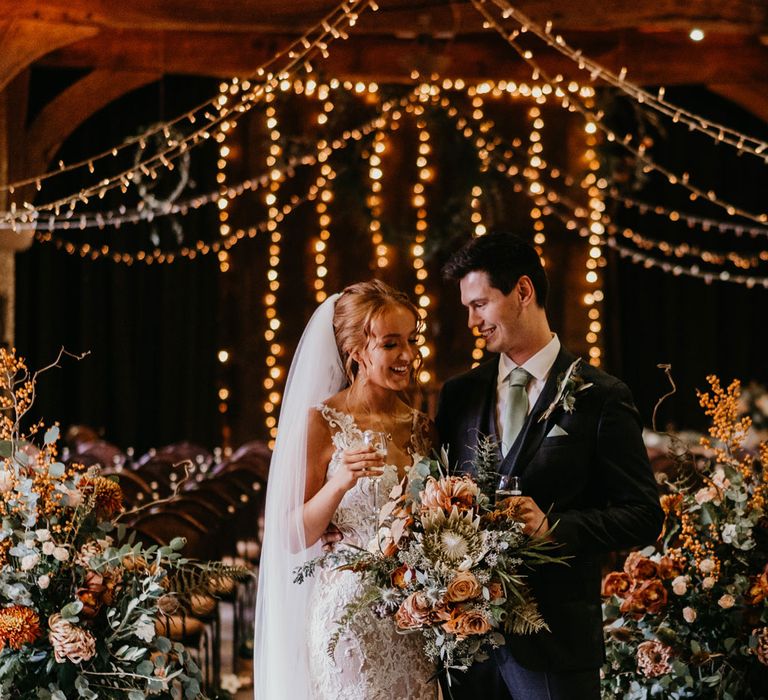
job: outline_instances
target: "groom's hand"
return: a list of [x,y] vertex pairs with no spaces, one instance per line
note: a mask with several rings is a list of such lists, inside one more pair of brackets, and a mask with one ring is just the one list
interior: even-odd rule
[[343,535],[339,529],[331,522],[328,527],[321,536],[321,540],[323,544],[323,551],[328,552],[332,551],[334,545],[343,539]]
[[546,515],[530,497],[521,496],[519,497],[514,497],[517,518],[524,523],[523,533],[530,536],[537,536],[542,537],[549,531],[549,525]]

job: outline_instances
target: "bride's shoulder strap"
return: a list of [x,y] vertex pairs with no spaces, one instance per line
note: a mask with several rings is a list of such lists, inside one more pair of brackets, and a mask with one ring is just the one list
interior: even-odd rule
[[325,403],[320,403],[316,408],[327,422],[330,427],[343,431],[345,431],[354,425],[354,418],[350,415],[336,409]]

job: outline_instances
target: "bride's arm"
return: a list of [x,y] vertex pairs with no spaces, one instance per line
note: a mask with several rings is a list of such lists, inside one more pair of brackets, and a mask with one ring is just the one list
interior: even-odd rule
[[380,475],[383,461],[372,448],[344,450],[341,466],[331,478],[326,481],[327,469],[334,451],[327,423],[318,411],[312,409],[308,420],[306,481],[303,516],[306,547],[316,543],[328,527],[344,495],[356,482],[359,478]]

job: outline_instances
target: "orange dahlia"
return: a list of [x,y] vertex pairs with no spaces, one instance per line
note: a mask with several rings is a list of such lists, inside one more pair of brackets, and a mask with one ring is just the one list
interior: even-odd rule
[[38,614],[28,606],[14,605],[0,610],[0,651],[7,645],[14,649],[19,650],[25,644],[32,643],[41,636]]
[[94,477],[83,477],[79,484],[79,488],[86,497],[93,497],[94,501],[94,509],[101,515],[108,518],[115,516],[122,511],[123,505],[123,496],[121,488],[115,481],[101,476]]

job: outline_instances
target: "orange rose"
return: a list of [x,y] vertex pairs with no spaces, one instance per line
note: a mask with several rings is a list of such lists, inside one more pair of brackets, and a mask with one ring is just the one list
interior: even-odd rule
[[481,635],[486,633],[491,630],[491,625],[483,613],[478,610],[469,610],[464,612],[459,613],[443,624],[443,627],[446,632],[454,634],[459,638],[465,638],[472,635]]
[[628,575],[634,579],[646,580],[655,578],[658,572],[658,568],[656,563],[646,557],[642,556],[639,552],[631,552],[627,558],[624,565],[624,570]]
[[634,593],[641,606],[650,614],[656,614],[667,604],[667,592],[665,586],[659,579],[646,581],[641,584]]
[[497,582],[491,582],[488,586],[490,600],[494,601],[505,597],[504,589],[501,583]]
[[757,605],[763,602],[767,596],[768,590],[763,584],[762,579],[765,577],[765,573],[761,576],[752,578],[749,586],[744,595],[745,602],[750,605]]
[[642,618],[646,611],[640,600],[636,595],[630,594],[621,602],[620,611],[623,616],[632,618],[638,620]]
[[425,594],[416,592],[409,595],[403,602],[395,614],[395,622],[400,629],[417,629],[424,626],[428,621],[431,608]]
[[392,585],[397,588],[405,589],[410,579],[406,580],[406,574],[413,571],[407,565],[403,564],[392,572],[391,577]]
[[479,597],[482,591],[481,587],[475,576],[471,572],[465,571],[457,574],[449,583],[447,587],[445,598],[448,602],[461,602]]
[[661,578],[667,580],[671,580],[680,575],[682,575],[685,567],[683,561],[675,557],[670,557],[665,555],[660,560],[658,566],[658,573]]
[[622,599],[626,597],[630,590],[633,582],[627,573],[614,571],[608,574],[603,581],[602,595],[607,597],[613,595],[615,595]]

